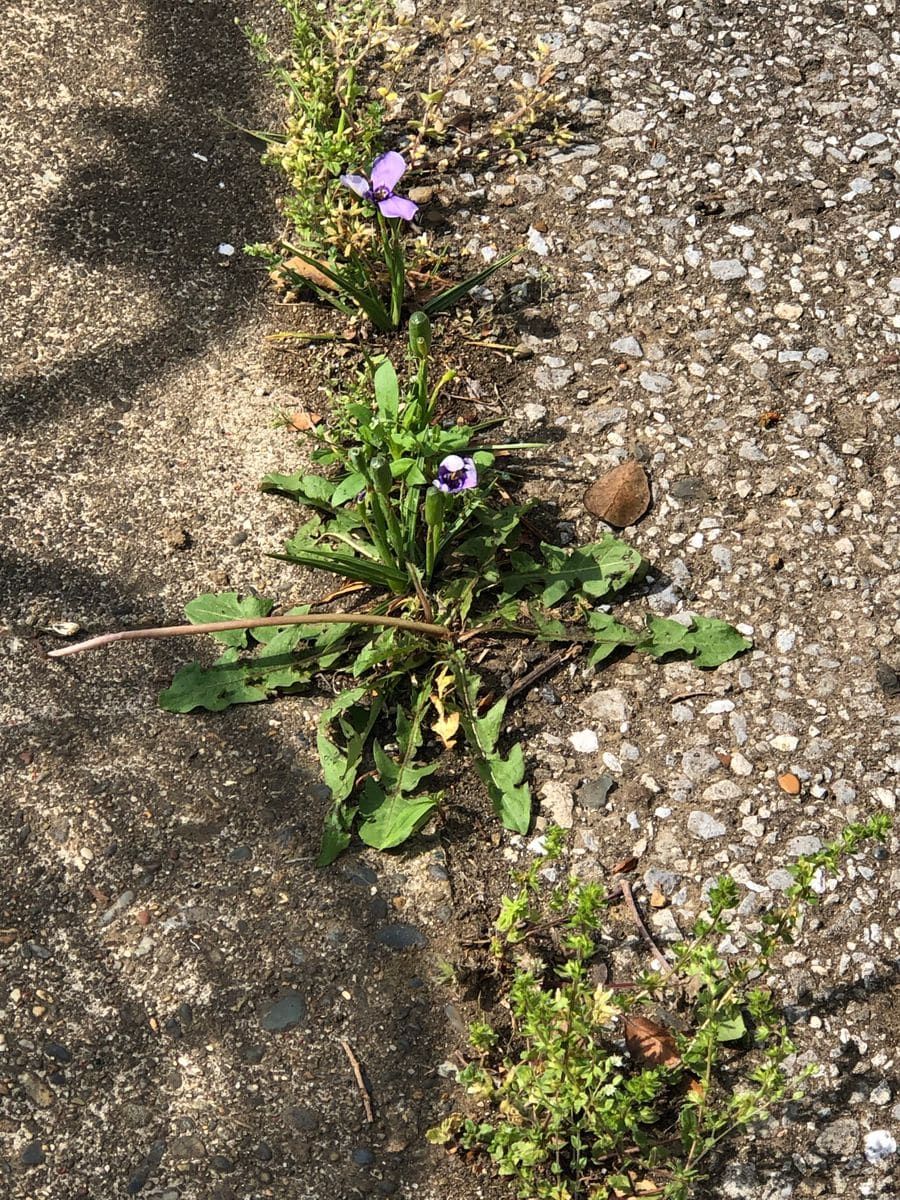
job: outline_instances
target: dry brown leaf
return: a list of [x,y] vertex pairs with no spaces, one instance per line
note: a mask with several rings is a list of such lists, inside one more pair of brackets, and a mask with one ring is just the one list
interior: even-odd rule
[[458,732],[460,721],[460,714],[456,712],[445,713],[442,705],[436,696],[432,696],[431,699],[439,713],[437,718],[430,728],[440,739],[445,749],[453,749],[456,743],[455,736]]
[[613,1188],[613,1194],[617,1200],[638,1200],[638,1198],[661,1194],[661,1189],[658,1184],[650,1180],[637,1180],[634,1184],[632,1190],[626,1192]]
[[631,1056],[640,1063],[652,1066],[677,1066],[681,1061],[673,1036],[668,1029],[646,1018],[629,1015],[624,1018],[626,1046]]
[[299,410],[289,415],[286,424],[286,428],[299,432],[306,432],[314,428],[322,421],[323,417],[320,413],[303,410]]
[[321,605],[329,603],[337,599],[356,592],[363,591],[369,586],[366,582],[355,581],[343,585],[337,589],[313,601],[313,605]]
[[274,268],[270,273],[273,280],[280,286],[292,286],[294,281],[285,274],[286,270],[315,286],[327,290],[337,290],[337,285],[313,265],[297,257],[293,257],[284,261],[281,267]]
[[644,468],[636,461],[632,459],[609,471],[593,483],[585,492],[583,501],[588,512],[615,527],[622,528],[636,523],[648,510],[651,500],[649,480]]
[[610,874],[613,875],[630,872],[634,870],[638,863],[638,859],[634,856],[629,857],[618,861],[610,868]]

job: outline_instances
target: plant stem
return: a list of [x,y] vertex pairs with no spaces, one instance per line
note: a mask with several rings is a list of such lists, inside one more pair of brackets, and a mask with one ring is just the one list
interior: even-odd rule
[[262,617],[198,624],[121,631],[97,636],[75,645],[62,647],[48,652],[48,657],[58,658],[86,651],[119,641],[153,639],[269,627],[278,627],[291,625],[351,624],[392,627],[441,639],[452,639],[453,633],[444,626],[402,618],[369,614],[306,614]]

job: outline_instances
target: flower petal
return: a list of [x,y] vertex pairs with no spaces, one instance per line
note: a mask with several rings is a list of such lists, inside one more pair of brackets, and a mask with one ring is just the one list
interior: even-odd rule
[[375,159],[370,172],[372,189],[376,190],[383,188],[388,192],[392,192],[407,168],[405,160],[398,152],[388,151]]
[[370,189],[370,185],[369,180],[360,175],[348,174],[342,174],[340,177],[340,182],[361,197],[365,198]]
[[460,456],[452,454],[445,457],[439,465],[439,472],[444,471],[454,473],[464,470],[466,466],[466,460]]
[[394,194],[382,201],[378,201],[378,206],[382,214],[386,217],[397,217],[407,221],[413,221],[418,211],[418,205],[406,198]]
[[463,459],[465,472],[460,490],[471,488],[477,486],[478,479],[477,472],[474,462],[471,458],[467,457]]
[[412,221],[420,206],[403,196],[390,196],[385,200],[379,200],[378,207],[382,211],[382,215],[386,217],[400,217],[402,221]]

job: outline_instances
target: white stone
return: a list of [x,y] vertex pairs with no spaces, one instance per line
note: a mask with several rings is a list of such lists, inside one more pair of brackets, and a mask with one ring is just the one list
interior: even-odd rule
[[730,768],[733,773],[739,776],[744,777],[751,775],[753,771],[753,767],[750,761],[740,752],[733,752],[730,758]]
[[217,253],[223,256],[229,257],[235,254],[235,247],[228,243],[222,243],[217,246]]
[[858,138],[855,144],[866,148],[870,148],[884,143],[887,139],[887,135],[881,132],[873,131]]
[[619,134],[628,134],[640,132],[644,128],[647,116],[634,110],[623,109],[611,117],[608,122],[609,128]]
[[547,241],[540,232],[533,227],[529,227],[527,237],[528,248],[534,253],[539,256],[544,257],[549,254],[549,247]]
[[542,421],[547,416],[547,407],[538,403],[530,402],[523,405],[523,412],[527,420],[534,423]]
[[611,343],[610,349],[614,352],[620,354],[630,357],[639,358],[643,357],[643,349],[638,339],[632,336],[625,336]]
[[799,319],[802,315],[803,309],[801,305],[784,302],[780,302],[774,306],[774,315],[781,319],[791,321]]
[[864,1151],[867,1161],[872,1164],[879,1164],[897,1152],[897,1142],[894,1136],[887,1130],[878,1129],[867,1132],[864,1141]]
[[737,801],[743,794],[743,790],[740,784],[730,779],[723,779],[709,785],[702,791],[702,799],[709,804],[727,803]]
[[627,271],[625,277],[626,286],[633,288],[637,286],[651,278],[652,272],[648,269],[637,266],[630,266]]
[[774,749],[787,753],[790,753],[796,750],[799,744],[799,739],[797,736],[784,734],[775,736],[770,739],[770,743]]
[[562,828],[567,829],[571,828],[573,824],[574,797],[571,788],[559,781],[551,780],[544,783],[540,790],[541,798],[541,807],[555,823]]
[[629,712],[627,698],[621,689],[611,688],[594,692],[581,702],[579,707],[590,719],[607,727],[617,727],[628,718]]
[[579,753],[595,753],[599,748],[599,741],[596,733],[590,729],[585,729],[571,733],[568,740],[575,751]]
[[723,836],[727,831],[725,825],[707,813],[694,809],[689,815],[687,825],[689,831],[700,839],[707,840]]
[[653,394],[662,394],[670,390],[672,386],[672,380],[667,376],[659,373],[649,372],[642,372],[639,376],[638,382],[644,390]]
[[714,260],[710,264],[710,272],[714,278],[720,281],[729,281],[744,278],[747,273],[745,265],[738,258]]

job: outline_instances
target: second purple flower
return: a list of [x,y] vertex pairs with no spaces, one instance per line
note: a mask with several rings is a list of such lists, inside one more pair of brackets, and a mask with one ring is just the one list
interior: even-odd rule
[[433,482],[433,486],[440,491],[449,494],[453,494],[477,486],[478,481],[476,468],[472,458],[455,455],[449,455],[442,460],[438,469],[438,476]]

